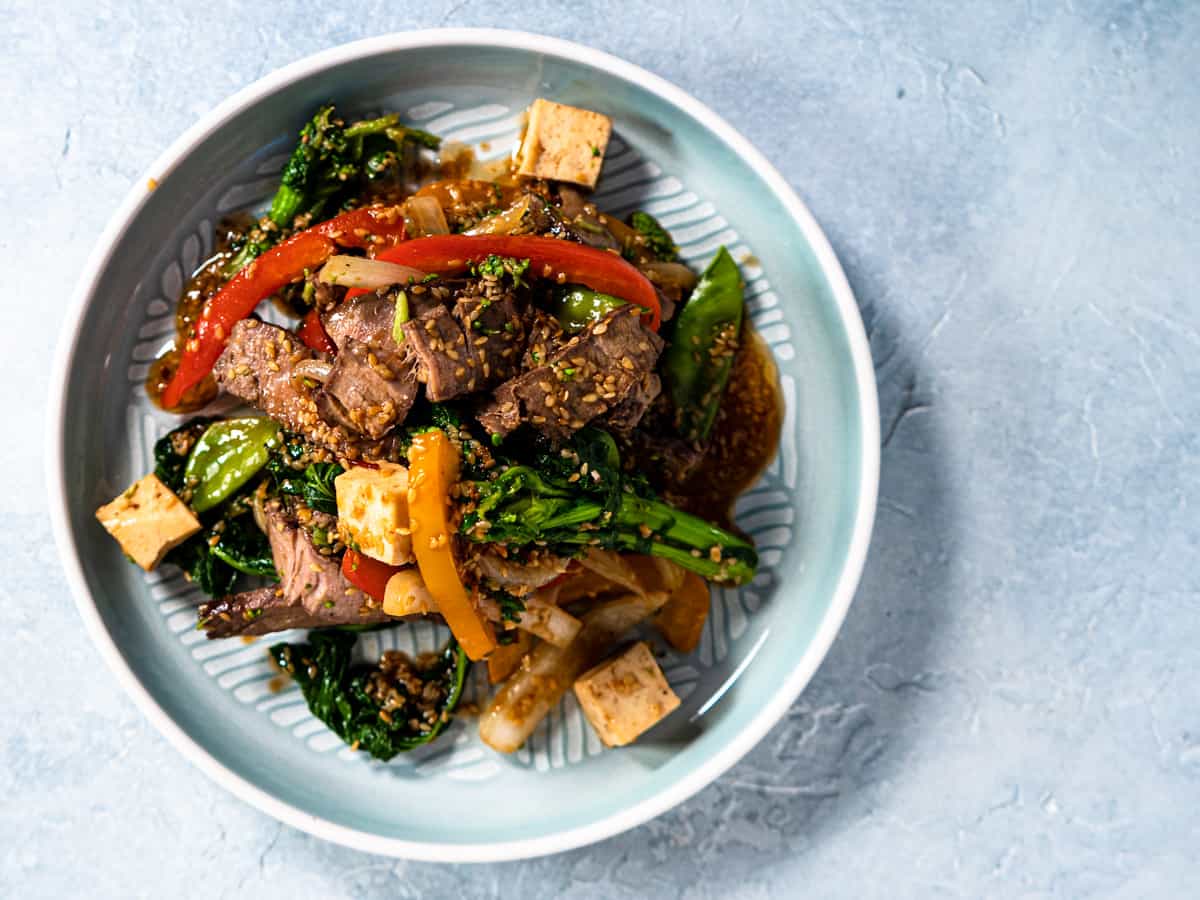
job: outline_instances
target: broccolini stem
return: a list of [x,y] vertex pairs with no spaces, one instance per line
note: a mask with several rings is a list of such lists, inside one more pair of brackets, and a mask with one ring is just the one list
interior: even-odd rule
[[660,542],[653,542],[650,547],[650,554],[666,559],[711,581],[740,584],[752,579],[756,571],[756,566],[735,557],[725,558],[720,562],[713,562],[708,556],[695,557],[688,551]]
[[303,207],[306,199],[305,195],[287,184],[282,184],[274,196],[271,205],[268,215],[273,222],[281,228],[289,228]]
[[222,273],[227,279],[235,275],[262,252],[263,247],[248,240],[224,266]]
[[616,516],[616,524],[620,532],[620,542],[630,549],[646,548],[646,539],[638,540],[643,525],[662,540],[649,540],[649,552],[672,561],[710,580],[739,583],[752,579],[757,567],[757,555],[753,545],[738,536],[658,500],[650,500],[631,494],[625,494]]
[[648,500],[632,494],[623,495],[617,518],[618,525],[635,528],[643,524],[670,542],[707,553],[712,546],[732,549],[753,550],[753,545],[741,538],[702,519],[657,500]]
[[399,114],[389,114],[374,119],[357,121],[345,128],[345,135],[347,139],[355,139],[374,134],[384,133],[389,128],[396,126],[399,121]]

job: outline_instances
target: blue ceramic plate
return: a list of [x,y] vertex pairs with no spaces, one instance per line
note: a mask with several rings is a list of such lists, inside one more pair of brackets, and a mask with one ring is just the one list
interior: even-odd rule
[[[236,794],[291,825],[359,849],[412,858],[461,861],[511,859],[563,850],[610,836],[659,814],[704,787],[751,748],[796,698],[824,656],[847,611],[863,564],[874,512],[879,461],[876,394],[867,342],[847,281],[819,227],[779,174],[726,123],[679,89],[626,62],[578,45],[512,31],[445,30],[392,35],[350,44],[293,64],[236,94],[181,137],[136,186],[109,225],[83,274],[56,359],[47,474],[57,540],[84,622],[115,673],[150,718],[193,762]],[[616,125],[596,200],[607,211],[647,208],[672,229],[688,262],[699,267],[723,243],[743,262],[751,319],[776,356],[787,408],[779,457],[738,506],[738,524],[757,539],[763,564],[757,580],[739,590],[716,590],[702,647],[689,658],[669,658],[665,667],[685,705],[630,749],[604,751],[569,697],[519,753],[507,758],[481,745],[472,722],[460,722],[435,746],[383,765],[351,752],[309,714],[296,688],[273,692],[263,643],[210,642],[194,629],[196,594],[170,566],[148,576],[127,563],[93,518],[93,510],[151,467],[151,444],[172,422],[149,404],[141,387],[148,363],[171,336],[174,301],[187,274],[210,252],[214,223],[226,212],[263,203],[299,126],[317,105],[330,99],[355,112],[398,110],[412,123],[449,138],[483,146],[483,156],[507,153],[518,133],[520,112],[537,96],[603,111]],[[434,646],[441,636],[426,624],[364,637],[362,652]]]

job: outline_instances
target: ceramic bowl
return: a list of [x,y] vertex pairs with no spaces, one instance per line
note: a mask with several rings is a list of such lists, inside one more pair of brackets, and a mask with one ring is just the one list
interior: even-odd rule
[[[349,44],[292,64],[235,94],[186,132],[135,186],[103,234],[79,283],[54,365],[47,476],[57,541],[83,620],[110,667],[152,721],[191,760],[232,792],[286,823],[348,846],[402,857],[455,861],[503,860],[559,851],[605,838],[660,814],[708,784],[746,753],[784,713],[816,670],[846,614],[863,564],[873,519],[879,463],[876,395],[869,349],[851,291],[823,232],[778,172],[724,121],[681,90],[630,63],[579,45],[514,31],[442,30],[390,35]],[[750,317],[777,360],[787,411],[778,458],[738,505],[737,524],[756,538],[762,571],[750,586],[716,590],[702,647],[689,658],[668,657],[665,666],[684,706],[633,747],[605,751],[569,696],[518,755],[501,756],[479,743],[473,722],[460,721],[434,746],[383,765],[352,752],[310,715],[295,687],[276,692],[262,642],[208,641],[195,628],[196,593],[171,566],[147,576],[127,562],[93,517],[93,510],[152,467],[152,443],[173,421],[150,405],[140,387],[149,362],[171,336],[174,303],[184,279],[211,250],[214,223],[231,210],[254,207],[268,197],[299,125],[328,99],[353,112],[399,110],[409,123],[481,147],[482,156],[507,153],[518,133],[520,112],[537,96],[606,112],[616,124],[597,199],[610,212],[648,208],[672,230],[688,262],[699,267],[724,243],[743,264]],[[433,647],[437,629],[421,624],[364,637],[360,650]]]

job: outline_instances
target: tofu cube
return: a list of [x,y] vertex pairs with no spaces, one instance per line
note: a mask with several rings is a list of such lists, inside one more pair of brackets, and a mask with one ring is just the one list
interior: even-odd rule
[[376,468],[354,465],[334,480],[339,521],[343,540],[365,555],[390,565],[403,565],[413,561],[407,500],[408,470],[402,466],[381,461]]
[[629,744],[679,706],[680,700],[670,687],[645,641],[634,644],[627,650],[584,673],[574,684],[574,690],[584,713],[604,743],[611,747]]
[[531,177],[569,182],[594,188],[598,179],[611,132],[611,121],[607,116],[591,111],[556,103],[539,98],[529,108],[527,129],[517,154],[517,174]]
[[151,474],[141,479],[112,501],[96,510],[96,517],[107,531],[117,540],[125,554],[146,571],[151,571],[159,564],[167,552],[201,530],[201,523],[191,509],[155,476]]

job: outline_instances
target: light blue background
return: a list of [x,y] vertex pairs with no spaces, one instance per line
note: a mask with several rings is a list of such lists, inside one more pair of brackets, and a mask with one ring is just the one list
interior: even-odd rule
[[[1200,319],[1194,290],[1200,273],[1200,90],[1196,85],[1200,7],[1089,3],[795,4],[583,4],[568,13],[549,3],[462,2],[312,4],[291,15],[269,5],[65,2],[0,8],[4,49],[0,245],[8,295],[0,308],[9,440],[0,443],[0,536],[5,564],[0,589],[0,896],[236,896],[775,897],[1185,896],[1197,892],[1200,837],[1200,576],[1196,576]],[[382,860],[332,846],[281,826],[226,794],[180,758],[127,701],[88,642],[59,572],[45,514],[41,451],[49,359],[68,292],[102,226],[144,167],[195,118],[248,81],[320,48],[385,31],[442,24],[524,27],[594,44],[659,72],[715,107],[773,160],[810,205],[842,258],[865,315],[879,374],[885,448],[878,525],[862,588],[843,631],[809,690],[756,750],[712,788],[650,825],[591,848],[528,863],[458,868]]]

